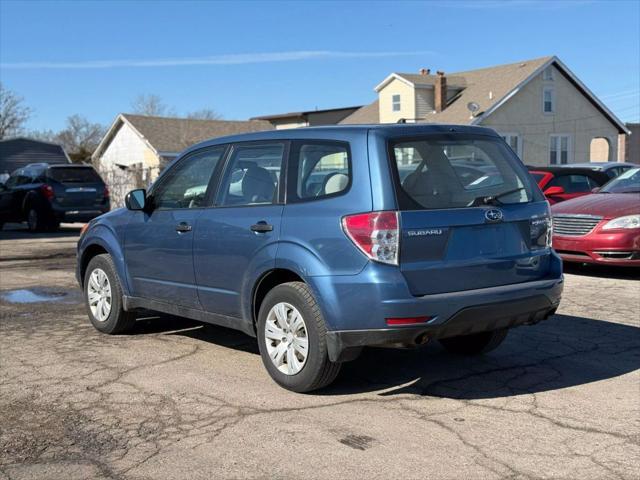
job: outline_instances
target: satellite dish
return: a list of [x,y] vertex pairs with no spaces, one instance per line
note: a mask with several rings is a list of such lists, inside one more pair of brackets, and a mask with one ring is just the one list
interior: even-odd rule
[[474,102],[470,102],[467,104],[467,108],[472,114],[473,115],[480,110],[480,106],[478,103]]

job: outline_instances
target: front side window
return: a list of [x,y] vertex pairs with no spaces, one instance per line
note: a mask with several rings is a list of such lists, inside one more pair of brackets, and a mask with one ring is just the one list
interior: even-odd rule
[[217,204],[224,206],[234,206],[272,204],[277,202],[280,180],[280,174],[286,146],[282,143],[270,143],[268,144],[255,144],[237,145],[233,148],[230,159],[225,170]]
[[568,135],[550,135],[549,152],[549,161],[551,165],[564,164],[568,164],[569,155],[569,151],[570,143]]
[[399,112],[401,109],[401,97],[399,94],[396,94],[392,95],[392,111],[395,112]]
[[504,143],[494,138],[477,135],[445,134],[441,135],[430,135],[423,139],[412,141],[401,141],[392,143],[393,166],[397,169],[400,186],[399,202],[402,208],[429,209],[470,207],[481,204],[488,197],[498,198],[499,203],[524,203],[532,200],[532,180],[528,172],[522,169],[517,159]]
[[151,194],[154,207],[160,209],[173,209],[196,208],[206,206],[206,201],[210,180],[217,165],[224,153],[226,147],[216,147],[197,152],[183,159],[174,167],[165,174]]
[[544,87],[543,92],[543,112],[548,114],[555,112],[555,91],[553,87]]
[[291,157],[291,168],[295,173],[294,184],[295,190],[292,200],[311,200],[340,194],[348,189],[351,182],[351,169],[348,145],[340,142],[323,142],[301,141],[295,143]]

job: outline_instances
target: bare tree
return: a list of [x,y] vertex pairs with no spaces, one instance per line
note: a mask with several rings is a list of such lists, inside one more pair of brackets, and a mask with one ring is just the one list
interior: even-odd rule
[[60,132],[54,137],[53,141],[60,143],[68,154],[72,161],[77,162],[90,161],[92,155],[100,142],[106,131],[105,127],[97,123],[93,123],[84,117],[77,115],[73,115],[68,117],[65,129]]
[[13,92],[7,89],[0,82],[0,139],[6,138],[12,136],[18,135],[23,129],[24,125],[29,118],[32,112],[30,108],[24,105],[24,99]]
[[167,106],[159,95],[151,94],[139,94],[133,101],[131,105],[133,113],[150,116],[170,116],[175,115],[175,111]]
[[221,114],[210,108],[202,108],[204,109],[197,110],[187,114],[186,118],[192,119],[211,120],[220,120],[223,118]]

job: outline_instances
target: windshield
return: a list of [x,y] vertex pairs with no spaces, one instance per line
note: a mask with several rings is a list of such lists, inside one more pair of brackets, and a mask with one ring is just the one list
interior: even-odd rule
[[441,134],[428,136],[408,141],[397,141],[391,143],[392,162],[397,170],[400,184],[399,201],[401,209],[435,209],[468,207],[486,204],[505,204],[524,203],[532,200],[532,179],[501,139],[479,135]]
[[62,183],[102,183],[102,181],[96,172],[92,168],[82,167],[57,167],[49,169],[48,174],[49,178]]
[[616,178],[610,181],[601,188],[600,193],[640,193],[640,168],[634,168],[627,170]]

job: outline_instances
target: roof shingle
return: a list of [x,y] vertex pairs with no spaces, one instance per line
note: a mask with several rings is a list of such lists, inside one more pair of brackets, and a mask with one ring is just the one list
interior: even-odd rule
[[214,120],[204,120],[166,117],[158,117],[129,114],[122,114],[122,117],[132,125],[149,143],[158,153],[177,153],[192,145],[208,139],[236,134],[269,130],[274,128],[269,122],[260,120],[240,121]]
[[[553,57],[549,56],[541,58],[503,65],[461,72],[457,72],[447,75],[447,85],[456,86],[462,83],[465,87],[442,112],[430,114],[420,121],[430,123],[457,124],[468,124],[473,121],[467,108],[468,102],[474,102],[480,105],[480,113],[488,110],[500,101],[512,90]],[[378,100],[371,104],[361,108],[345,119],[340,123],[379,123]],[[426,82],[432,81],[433,75],[424,75],[399,73],[398,75],[410,81],[415,82],[419,81]]]

